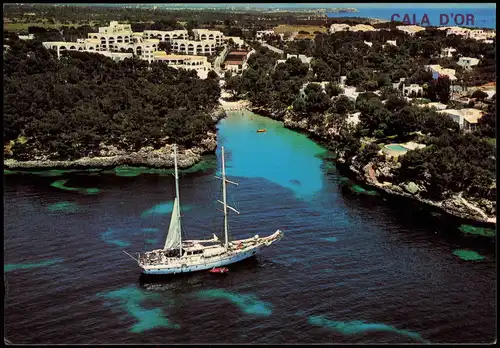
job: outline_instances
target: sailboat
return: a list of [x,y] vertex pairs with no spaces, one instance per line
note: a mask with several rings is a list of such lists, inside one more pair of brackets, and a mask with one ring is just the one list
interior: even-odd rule
[[255,236],[245,239],[230,241],[228,235],[228,209],[240,215],[237,210],[227,204],[227,183],[238,185],[238,183],[226,179],[224,152],[224,146],[221,150],[222,156],[222,176],[216,178],[222,181],[223,200],[217,200],[223,205],[224,221],[224,241],[221,241],[214,233],[212,239],[198,240],[182,240],[181,208],[179,190],[179,180],[177,164],[177,146],[174,144],[174,163],[175,189],[176,195],[174,201],[170,224],[163,248],[137,254],[137,259],[123,250],[126,254],[137,262],[143,274],[150,275],[164,275],[186,273],[207,270],[232,264],[254,256],[261,249],[269,246],[283,237],[283,232],[279,229],[266,237]]

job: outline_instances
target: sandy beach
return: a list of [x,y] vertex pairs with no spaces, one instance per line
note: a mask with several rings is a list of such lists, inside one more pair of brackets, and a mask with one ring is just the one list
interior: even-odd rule
[[223,109],[227,111],[237,111],[246,109],[249,105],[250,104],[248,101],[244,100],[233,101],[229,101],[227,100],[231,98],[231,94],[224,90],[221,91],[221,96],[219,99],[219,101]]

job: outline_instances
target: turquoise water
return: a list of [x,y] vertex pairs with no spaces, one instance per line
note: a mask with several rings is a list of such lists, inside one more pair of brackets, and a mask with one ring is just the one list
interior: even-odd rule
[[90,195],[96,194],[100,192],[100,189],[96,188],[78,188],[66,186],[67,179],[63,179],[65,180],[59,180],[52,183],[51,186],[54,187],[58,188],[62,190],[70,191],[74,191]]
[[[172,212],[173,208],[173,201],[166,201],[168,202],[163,202],[156,205],[151,208],[144,211],[141,215],[141,217],[146,217],[154,215],[162,215],[169,214]],[[188,205],[184,204],[181,203],[181,211],[188,211],[192,209],[192,207]]]
[[482,227],[474,226],[466,224],[461,224],[458,228],[460,231],[466,234],[478,235],[482,236],[491,237],[495,237],[496,233],[495,229]]
[[75,203],[66,201],[56,203],[52,204],[47,207],[48,211],[53,212],[66,212],[73,213],[77,211],[79,206]]
[[385,146],[391,150],[395,151],[404,152],[408,151],[408,149],[398,144],[393,144],[391,145],[387,145]]
[[98,293],[97,297],[105,299],[104,305],[109,306],[113,306],[118,305],[120,309],[126,313],[128,317],[134,318],[136,323],[128,330],[133,333],[139,333],[161,327],[172,329],[180,329],[180,325],[169,320],[165,315],[165,311],[161,308],[146,309],[144,305],[145,301],[152,301],[163,306],[173,304],[173,301],[168,301],[159,294],[149,292],[133,287],[125,287],[120,289],[107,292]]
[[203,290],[198,292],[197,296],[202,299],[209,299],[226,300],[231,302],[235,305],[239,307],[242,312],[258,316],[270,316],[272,312],[272,304],[259,300],[255,295],[251,294],[242,294],[226,291],[222,289],[212,289],[210,290]]
[[4,267],[4,272],[8,272],[16,270],[38,268],[52,265],[54,264],[63,262],[64,260],[60,258],[55,258],[57,259],[53,259],[42,261],[40,261],[35,263],[31,263],[9,264],[5,264]]
[[101,234],[101,238],[106,244],[123,248],[131,246],[133,244],[129,241],[135,237],[133,236],[140,236],[144,237],[144,243],[150,246],[158,246],[158,238],[150,238],[159,233],[159,228],[136,228],[130,227],[128,228],[110,228],[106,231]]
[[358,320],[348,321],[338,321],[330,320],[322,316],[310,316],[307,321],[313,325],[323,327],[340,333],[346,335],[352,335],[361,334],[369,332],[389,332],[408,337],[418,342],[431,343],[421,337],[418,333],[405,330],[398,329],[392,326],[381,323],[370,323]]
[[[226,151],[226,170],[228,176],[243,177],[263,178],[292,190],[298,198],[309,200],[323,188],[323,172],[321,167],[323,160],[318,156],[325,153],[326,149],[309,140],[306,136],[284,128],[281,122],[275,121],[246,111],[244,115],[240,112],[229,113],[229,117],[221,121],[219,125],[219,131],[230,151]],[[256,129],[267,128],[267,133],[257,133]]]
[[457,256],[463,260],[470,261],[475,261],[482,260],[485,258],[484,257],[475,251],[471,250],[461,249],[457,249],[453,251],[453,254]]

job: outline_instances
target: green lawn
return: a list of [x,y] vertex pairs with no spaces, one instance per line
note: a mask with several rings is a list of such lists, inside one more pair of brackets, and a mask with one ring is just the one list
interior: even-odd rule
[[4,30],[11,31],[15,31],[28,30],[28,27],[33,26],[48,28],[69,27],[73,26],[76,27],[84,25],[88,25],[93,26],[94,22],[82,22],[78,23],[62,24],[58,22],[53,24],[49,23],[45,20],[36,22],[16,23],[4,23]]
[[489,143],[494,146],[496,146],[496,138],[485,138],[485,140]]

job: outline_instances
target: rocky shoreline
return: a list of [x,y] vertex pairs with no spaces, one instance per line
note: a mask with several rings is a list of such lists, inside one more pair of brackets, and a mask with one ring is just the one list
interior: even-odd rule
[[[94,168],[105,168],[121,166],[141,166],[166,169],[174,166],[172,154],[173,152],[173,145],[167,144],[163,147],[156,150],[151,147],[145,147],[135,152],[129,152],[124,150],[120,150],[113,146],[107,146],[102,144],[99,156],[93,157],[84,157],[76,160],[68,161],[59,161],[55,160],[39,159],[28,161],[18,161],[11,159],[4,160],[4,168],[9,170],[22,169],[53,169],[58,168],[63,169],[83,168],[87,169]],[[215,132],[208,132],[205,137],[198,146],[187,149],[180,149],[178,153],[178,164],[179,168],[186,169],[196,164],[201,161],[204,154],[214,153],[217,146],[217,136]],[[217,122],[226,116],[225,110],[221,106],[212,112],[212,119]]]
[[[355,158],[347,163],[340,155],[336,160],[346,168],[355,176],[357,180],[361,181],[367,185],[392,195],[397,195],[439,208],[449,214],[460,218],[472,220],[484,223],[496,224],[496,202],[485,200],[477,201],[469,201],[462,197],[462,193],[455,194],[445,200],[437,201],[424,198],[419,195],[422,190],[422,186],[417,183],[410,182],[397,185],[387,181],[379,182],[378,177],[385,178],[390,177],[390,172],[393,168],[394,164],[388,162],[384,165],[377,164],[379,168],[373,169],[374,164],[370,163],[363,168],[356,168]],[[250,106],[249,109],[253,112],[283,122],[285,127],[305,134],[313,140],[321,145],[326,145],[322,136],[329,131],[320,127],[310,128],[306,119],[296,121],[291,118],[289,111],[281,111],[271,110],[260,107]]]

